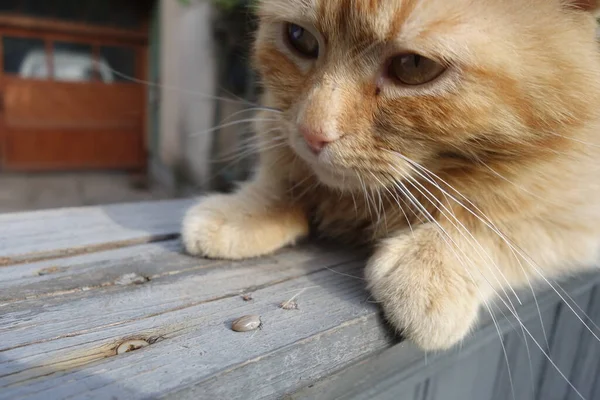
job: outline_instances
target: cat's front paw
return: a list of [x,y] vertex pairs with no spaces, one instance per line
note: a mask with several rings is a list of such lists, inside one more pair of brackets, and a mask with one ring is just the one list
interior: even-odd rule
[[366,272],[369,286],[375,299],[380,303],[389,322],[405,337],[411,340],[424,350],[440,350],[447,349],[459,342],[468,334],[476,321],[481,300],[481,291],[451,252],[432,228],[423,228],[413,233],[385,240],[369,261]]
[[184,218],[181,235],[184,247],[189,254],[197,256],[221,259],[234,259],[241,258],[240,247],[239,239],[244,228],[240,226],[243,218],[231,203],[235,203],[235,197],[224,195],[214,195],[204,199],[198,204],[189,209]]
[[295,208],[282,206],[278,207],[266,205],[255,197],[250,197],[239,193],[227,195],[215,195],[207,197],[188,211],[184,219],[182,229],[182,241],[187,252],[192,255],[217,259],[237,260],[265,255],[293,242],[299,237],[305,235],[308,230],[308,223],[304,214]]

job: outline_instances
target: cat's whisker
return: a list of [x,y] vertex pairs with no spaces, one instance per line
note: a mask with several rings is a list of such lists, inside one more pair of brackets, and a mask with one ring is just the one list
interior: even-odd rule
[[344,195],[346,186],[346,174],[342,174],[342,182],[341,187],[339,190],[339,196],[338,201],[341,201]]
[[220,122],[224,123],[230,120],[234,117],[247,113],[263,111],[269,111],[279,113],[283,113],[280,111],[264,110],[263,107],[249,107],[233,113],[227,116]]
[[[590,327],[565,299],[562,295],[550,281],[546,277],[542,272],[537,263],[524,253],[519,247],[515,245],[486,217],[487,221],[480,217],[467,207],[450,195],[456,202],[477,218],[501,238],[505,244],[509,247],[519,262],[528,281],[529,282],[528,274],[527,273],[522,265],[516,255],[517,254],[541,277],[544,282],[550,286],[553,290],[594,337],[600,343],[600,338],[593,331]],[[535,290],[530,285],[534,298],[535,298]],[[408,161],[408,157],[400,156]],[[459,195],[463,196],[457,191]],[[431,174],[436,175],[429,171]],[[537,305],[537,298],[536,300],[535,300]],[[543,320],[542,322],[542,328],[543,326]]]
[[355,214],[358,218],[358,208],[357,204],[356,199],[354,196],[354,192],[352,190],[350,193],[354,206],[355,212]]
[[[413,208],[409,202],[402,197],[397,194],[395,194],[387,188],[387,184],[382,186],[388,191],[398,206],[399,209],[404,217],[413,237],[414,237],[415,233],[411,222],[406,213],[405,208],[411,212],[419,221],[419,223],[424,223],[423,219]],[[395,181],[394,177],[390,176],[391,181]],[[404,206],[404,208],[400,203],[401,201]]]
[[[519,302],[521,304],[520,300],[516,293],[506,279],[506,278],[497,265],[490,256],[468,230],[460,221],[456,220],[472,239],[472,241],[461,231],[460,227],[451,221],[449,221],[460,234],[474,249],[479,257],[482,257],[481,252],[472,244],[473,242],[483,251],[485,255],[492,263],[492,264],[500,274],[502,278],[504,278],[508,285]],[[514,305],[504,287],[496,275],[484,261],[484,263],[492,275],[493,278],[501,289],[511,306],[514,308]],[[409,181],[410,177],[406,176],[406,181],[412,185],[427,200],[443,215],[447,217],[444,211],[442,210],[428,197],[411,182]],[[491,283],[482,275],[487,282],[491,285]],[[438,222],[436,220],[436,225],[440,226]],[[458,249],[460,247],[456,245]]]
[[[498,265],[493,260],[490,254],[484,250],[477,240],[451,210],[446,206],[429,190],[417,180],[407,174],[405,178],[412,182],[412,186],[417,190],[439,211],[446,217],[450,216],[455,221],[459,224],[461,228],[465,230],[473,241],[476,242],[480,249],[486,253],[487,259],[491,261],[493,265],[500,273],[505,282],[510,288],[513,294],[520,304],[522,303],[519,297],[504,274],[501,271]],[[414,185],[416,184],[426,191],[428,195],[427,195]],[[440,186],[435,183],[431,183],[438,189],[443,190]],[[459,227],[450,220],[454,227],[460,232]],[[440,209],[435,202],[437,202],[444,210]],[[415,167],[410,166],[412,170]],[[419,171],[414,171],[416,172],[420,175]]]
[[572,383],[560,369],[552,359],[546,350],[542,347],[522,321],[516,312],[512,310],[502,297],[499,298],[507,308],[520,325],[521,327],[527,334],[536,345],[553,367],[565,381],[568,385],[582,400],[586,400],[584,396],[580,392]]
[[[381,220],[383,219],[387,232],[387,220],[380,192],[375,188],[371,187],[370,190],[371,195],[375,209],[377,217],[377,221],[373,230],[373,241],[377,236],[377,235]],[[375,194],[376,193],[379,201],[376,201]]]
[[313,184],[308,186],[305,190],[298,195],[295,196],[296,200],[301,200],[304,196],[312,191],[318,187],[319,187],[320,183],[318,179],[315,179]]
[[440,180],[474,207],[477,211],[481,213],[491,226],[488,225],[495,233],[499,235],[504,242],[508,245],[511,252],[517,261],[518,264],[524,275],[531,292],[538,311],[540,322],[546,344],[548,340],[544,325],[543,319],[535,291],[527,273],[520,259],[515,252],[512,245],[506,240],[504,234],[501,234],[500,231],[492,221],[476,206],[460,192],[437,175],[423,166],[398,153],[397,154],[399,155],[412,165],[414,170],[422,177],[435,186],[445,194],[470,213],[480,219],[474,212],[459,201],[453,196],[448,193],[435,182],[426,177],[418,171],[414,169],[415,165],[418,169],[422,169],[429,177],[433,176]]
[[[485,305],[488,310],[496,328],[499,336],[505,357],[505,361],[507,366],[507,370],[509,375],[509,379],[511,383],[511,387],[513,390],[513,396],[514,394],[514,388],[512,383],[512,379],[510,369],[510,365],[508,361],[506,350],[504,345],[502,336],[497,323],[494,317],[493,313],[486,300],[482,299]],[[492,286],[492,290],[496,292],[496,294],[502,301],[512,312],[516,314],[516,310],[511,302],[509,307],[499,294]],[[531,358],[529,346],[526,341],[526,346],[530,363],[530,369],[532,372]],[[463,262],[461,263],[467,272],[470,276],[472,281],[476,286],[476,284],[470,272]],[[525,330],[522,323],[520,323],[522,333],[526,340]],[[454,252],[457,257],[458,259],[458,255]],[[507,294],[507,299],[509,299],[508,296]]]
[[552,204],[561,207],[563,206],[553,202],[546,198],[543,198],[530,191],[529,190],[505,177],[493,169],[483,161],[480,161],[479,164],[486,168],[496,176],[505,181],[511,184],[519,189],[524,192],[536,198],[549,204]]
[[280,113],[283,111],[275,108],[261,106],[257,104],[244,99],[234,99],[226,97],[205,94],[197,91],[186,89],[171,85],[157,83],[133,77],[116,70],[105,64],[100,65],[100,62],[96,60],[92,60],[93,63],[102,68],[110,70],[114,75],[133,83],[144,85],[150,87],[156,87],[162,89],[178,92],[179,93],[186,94],[206,100],[216,100],[236,104],[244,104],[259,108],[263,111],[270,111]]
[[[240,147],[250,144],[258,144],[258,145],[272,142],[285,140],[286,138],[283,136],[274,135],[270,137],[268,135],[273,132],[280,132],[283,130],[279,127],[275,127],[266,131],[261,135],[252,135],[248,137],[239,140],[237,144],[239,148]],[[243,131],[246,134],[253,131],[249,128]],[[233,152],[237,151],[239,149],[234,149]]]
[[326,267],[326,269],[336,274],[350,278],[356,279],[358,280],[365,281],[365,279],[361,277],[337,271],[329,267]]
[[[230,167],[238,162],[243,159],[254,154],[262,153],[270,151],[279,148],[285,147],[285,143],[278,143],[272,146],[264,146],[256,151],[252,152],[244,152],[247,154],[241,154],[236,158],[231,161],[227,160],[228,162],[222,167],[217,171],[216,171],[210,179],[213,179],[221,174]],[[276,159],[272,161],[272,166],[284,159],[288,155],[285,153],[281,153]]]
[[[519,299],[518,297],[506,279],[506,278],[496,263],[492,260],[490,255],[483,248],[463,224],[452,213],[452,217],[460,224],[473,240],[481,249],[492,263],[496,269],[505,280],[510,288],[517,299]],[[500,341],[503,342],[502,337],[498,327],[491,309],[484,299],[484,303],[488,309],[496,327],[498,331]],[[525,333],[521,326],[521,329],[526,345],[530,366],[531,371],[533,371],[533,368],[531,364],[531,357],[530,352]],[[437,200],[430,191],[429,191],[415,179],[408,176],[406,177],[410,179],[421,186],[425,190],[437,201],[445,208],[446,208],[441,201]],[[503,289],[502,289],[509,302],[515,313],[517,312],[509,297],[507,292]],[[510,376],[510,364],[508,363],[508,359],[506,359],[509,376],[509,378],[512,382],[512,378]],[[496,280],[499,285],[500,283],[495,275],[493,271],[490,271]],[[434,205],[439,211],[443,213],[438,207]],[[464,234],[460,234],[466,239],[467,239]],[[426,197],[423,193],[419,190],[420,193]],[[429,201],[433,203],[433,201],[428,198]],[[504,347],[504,345],[502,342],[502,346]],[[474,285],[476,283],[473,281]]]
[[221,157],[218,158],[211,162],[216,162],[231,161],[234,163],[250,156],[254,154],[257,154],[261,152],[272,150],[278,148],[282,148],[286,146],[286,141],[282,141],[268,146],[257,145],[248,147],[242,151],[237,154]]
[[230,122],[221,124],[206,130],[190,134],[189,137],[194,137],[198,136],[212,133],[220,129],[242,124],[246,123],[259,122],[276,122],[280,119],[272,118],[274,119],[258,118],[249,118],[247,119],[243,119]]
[[[477,285],[473,277],[471,275],[471,280],[476,287],[479,292],[482,302],[489,313],[498,335],[499,340],[503,353],[504,360],[507,368],[509,383],[511,388],[511,392],[513,400],[516,400],[515,388],[511,370],[510,367],[510,363],[507,350],[504,342],[502,332],[488,300],[486,300]],[[529,349],[527,347],[530,361],[531,365],[531,358],[529,353]]]
[[[528,338],[523,326],[519,325],[519,328],[521,332],[525,345],[528,357],[528,361],[531,379],[530,380],[532,395],[535,395],[535,384],[533,379],[534,375],[533,364],[531,356],[531,350],[529,346]],[[515,333],[516,332],[518,334],[517,328],[506,314],[500,307],[498,309],[504,318],[509,324]],[[549,349],[549,344],[546,342],[546,348]],[[515,311],[518,316],[518,312],[515,309]],[[507,367],[510,371],[508,365]]]
[[576,302],[568,293],[563,287],[559,285],[557,281],[553,280],[553,281],[561,291],[573,304],[593,326],[594,327],[599,331],[600,331],[600,326],[597,325],[591,318]]
[[[546,352],[527,328],[511,305],[498,293],[488,280],[487,283],[495,294],[510,312],[520,325],[522,328],[537,346],[555,369],[572,389],[576,392],[581,399],[586,400],[577,389],[570,381]],[[401,181],[394,182],[399,184],[398,188],[406,194],[413,198],[412,203],[416,201],[417,205],[421,205],[422,210],[429,216],[429,220],[433,223],[436,223],[442,230],[445,233],[446,237],[452,241],[452,239],[423,206],[418,201],[415,197],[411,195],[407,188],[403,185]],[[479,287],[475,283],[471,273],[459,256],[449,244],[445,237],[441,236],[444,241],[449,245],[449,248],[454,254],[465,270],[470,276],[474,283],[478,291],[480,291]],[[498,326],[496,325],[504,351],[506,352]],[[510,375],[510,367],[507,368]],[[485,277],[482,278],[487,281]],[[505,359],[507,363],[509,361]],[[460,251],[461,249],[457,246]]]
[[[381,44],[381,43],[377,41],[373,41],[366,47],[360,51],[349,60],[349,63],[352,63],[361,58],[367,53],[377,46]],[[354,46],[349,53],[350,54],[360,47],[365,45],[368,41],[365,41]]]
[[288,193],[293,194],[293,192],[305,183],[313,177],[309,175],[307,175],[307,176],[298,182],[295,183],[292,187],[288,189]]
[[[409,167],[428,182],[437,187],[440,191],[482,222],[483,222],[497,234],[504,236],[499,229],[485,213],[484,213],[474,204],[459,191],[440,177],[420,164],[399,153],[394,153],[409,163]],[[459,196],[472,206],[473,206],[475,210],[481,214],[481,216],[476,214],[475,212],[465,205],[455,197],[442,188],[434,179],[438,179],[455,192]],[[427,176],[423,175],[419,170],[422,170]],[[523,267],[518,259],[519,264]]]
[[[394,195],[390,190],[390,193],[396,202],[396,203],[401,211],[406,221],[412,236],[414,237],[415,233],[411,222],[401,204],[400,206],[400,202],[401,200],[405,205],[407,204],[405,200],[404,199],[400,200],[400,196],[394,196]],[[419,215],[417,215],[413,210],[413,214],[418,218],[421,223],[423,221],[422,220]],[[412,207],[409,208],[412,210]],[[387,190],[387,185],[386,188]]]
[[[412,226],[412,225],[398,199],[391,191],[375,174],[371,172],[371,174],[373,177],[384,190],[388,193],[389,193],[392,198],[398,206],[398,209],[400,209],[405,218],[411,232],[414,238],[414,232]],[[387,231],[387,220],[386,222],[386,233]],[[385,209],[384,211],[384,216],[385,214]]]
[[368,198],[366,186],[359,174],[358,177],[358,178],[361,185],[366,207],[369,214],[369,217],[372,218],[372,215],[369,200]]
[[[454,214],[450,214],[458,224],[457,226],[452,220],[448,220],[454,227],[469,244],[472,244],[471,239],[479,248],[499,273],[507,285],[511,290],[516,299],[522,304],[518,296],[510,284],[508,280],[491,256],[464,225],[456,218]],[[438,205],[434,203],[434,200],[439,202],[439,203],[445,210],[449,212],[447,208],[440,202],[436,199],[434,195],[417,181],[409,176],[405,176],[406,180],[410,184],[444,216],[448,218],[448,213],[441,209]],[[513,307],[514,307],[506,290],[494,272],[487,265],[485,262],[484,263],[503,292]],[[415,185],[415,183],[421,186],[432,197],[429,197]],[[479,256],[481,256],[481,254],[475,246],[473,247]],[[461,231],[461,227],[470,236],[468,237]]]
[[545,134],[548,134],[566,139],[588,146],[599,148],[600,148],[600,144],[593,143],[589,142],[579,139],[559,134],[555,132],[546,131]]
[[[261,152],[259,151],[270,149],[272,144],[277,144],[276,148],[286,143],[286,138],[282,137],[273,137],[269,142],[265,142],[263,138],[257,137],[255,136],[242,140],[239,147],[235,149],[227,152],[221,155],[210,162],[218,162],[231,160],[231,159],[241,155],[249,152],[251,154]],[[271,130],[267,132],[270,132],[275,130],[279,130],[276,128]]]

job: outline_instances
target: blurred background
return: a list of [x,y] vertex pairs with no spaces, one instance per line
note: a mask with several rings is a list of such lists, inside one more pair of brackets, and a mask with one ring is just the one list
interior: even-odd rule
[[234,181],[245,179],[251,171],[255,151],[248,140],[250,124],[235,122],[252,118],[252,113],[239,113],[256,101],[259,89],[248,63],[254,21],[249,7],[252,0],[0,0],[0,213],[34,209],[101,204],[181,197],[212,190],[228,191]]
[[[236,157],[250,132],[248,123],[230,124],[234,120],[251,118],[251,113],[234,114],[248,107],[256,99],[257,89],[248,61],[253,23],[247,0],[0,0],[0,213],[35,209],[171,198],[191,195],[208,190],[229,190],[233,181],[246,178],[250,170],[253,156],[242,159]],[[227,125],[220,129],[213,128],[225,121]]]

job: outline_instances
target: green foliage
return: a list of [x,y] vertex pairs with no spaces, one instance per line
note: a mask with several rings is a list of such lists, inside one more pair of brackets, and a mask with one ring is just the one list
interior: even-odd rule
[[215,5],[225,11],[231,11],[238,7],[239,6],[244,5],[245,1],[241,0],[212,0]]
[[[223,11],[228,12],[234,11],[236,9],[241,7],[245,7],[253,3],[255,0],[210,0],[217,7]],[[179,0],[181,4],[188,6],[193,0]]]

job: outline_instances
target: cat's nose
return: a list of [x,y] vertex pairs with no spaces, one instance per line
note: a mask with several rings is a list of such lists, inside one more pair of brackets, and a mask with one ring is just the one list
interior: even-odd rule
[[325,147],[325,146],[339,138],[337,135],[324,133],[322,129],[312,129],[302,125],[299,129],[304,139],[311,151],[315,154],[319,154]]

